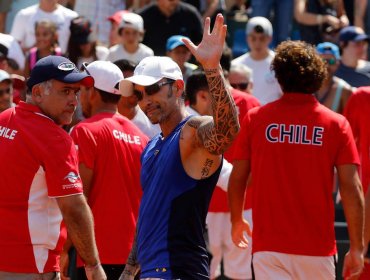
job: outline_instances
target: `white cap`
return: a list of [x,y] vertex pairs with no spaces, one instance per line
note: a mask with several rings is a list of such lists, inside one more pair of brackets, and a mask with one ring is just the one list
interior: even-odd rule
[[253,17],[248,20],[246,27],[246,35],[249,35],[253,30],[259,33],[262,33],[268,36],[272,36],[273,34],[273,30],[271,22],[266,18],[264,17]]
[[124,79],[122,72],[118,66],[109,61],[95,61],[89,64],[88,64],[86,68],[88,73],[94,78],[94,87],[100,90],[110,93],[120,95],[119,90],[115,87],[120,81]]
[[122,14],[122,18],[121,22],[119,26],[119,30],[120,30],[127,27],[130,28],[132,28],[140,32],[143,32],[144,30],[144,25],[143,18],[139,15],[135,13],[129,12],[125,12],[127,13]]
[[4,81],[7,81],[11,83],[12,81],[10,76],[8,72],[5,71],[0,69],[0,83]]
[[177,63],[170,58],[165,56],[150,56],[141,60],[139,64],[135,68],[133,76],[128,78],[124,80],[120,83],[120,91],[123,96],[132,96],[132,90],[128,84],[137,84],[143,86],[148,86],[153,84],[164,78],[175,80],[183,80],[182,72]]

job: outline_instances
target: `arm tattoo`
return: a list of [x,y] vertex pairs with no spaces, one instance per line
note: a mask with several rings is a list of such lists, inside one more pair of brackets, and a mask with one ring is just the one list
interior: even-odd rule
[[201,173],[201,179],[207,178],[209,175],[210,170],[214,162],[213,160],[207,158],[202,168]]
[[132,248],[131,249],[130,253],[126,262],[126,264],[128,264],[134,266],[138,265],[137,258],[137,229],[136,227],[136,231]]
[[229,147],[239,131],[239,123],[235,103],[229,91],[225,85],[225,81],[220,69],[205,69],[205,72],[209,87],[213,113],[213,118],[206,122],[202,121],[202,124],[198,123],[193,125],[198,127],[197,134],[206,149],[212,154],[221,154]]

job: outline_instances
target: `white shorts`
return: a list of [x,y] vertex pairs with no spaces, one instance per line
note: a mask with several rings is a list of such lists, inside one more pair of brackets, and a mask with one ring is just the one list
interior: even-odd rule
[[[252,279],[251,264],[251,255],[252,241],[250,237],[248,236],[249,245],[247,249],[241,249],[234,245],[231,238],[231,230],[230,213],[221,213],[209,212],[207,216],[207,222],[209,242],[209,248],[212,258],[210,265],[210,278],[214,279],[221,275],[221,260],[223,260],[224,274],[227,277],[233,279]],[[253,227],[252,218],[252,209],[243,211],[244,218],[249,222],[251,228]]]
[[335,261],[334,256],[309,256],[288,254],[265,251],[253,253],[253,267],[255,279],[274,280],[305,280],[309,279],[322,280],[334,280],[336,276],[335,273]]

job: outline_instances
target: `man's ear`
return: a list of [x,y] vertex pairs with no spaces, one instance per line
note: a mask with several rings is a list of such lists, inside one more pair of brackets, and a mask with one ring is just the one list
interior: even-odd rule
[[183,94],[185,87],[184,81],[182,80],[176,80],[175,83],[177,90],[177,94],[178,92],[181,96]]
[[206,101],[209,100],[210,96],[209,97],[209,92],[205,90],[199,90],[197,94],[197,97],[198,95],[201,100],[202,98],[202,101]]
[[42,92],[41,87],[40,85],[36,85],[32,87],[32,91],[31,94],[33,100],[37,103],[41,103],[43,95]]
[[96,98],[100,98],[100,93],[99,95],[98,90],[93,87],[92,87],[88,89],[89,95],[88,97],[90,102],[93,102]]

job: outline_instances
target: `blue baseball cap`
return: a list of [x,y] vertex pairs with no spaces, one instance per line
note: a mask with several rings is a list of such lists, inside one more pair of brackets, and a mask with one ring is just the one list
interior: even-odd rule
[[170,37],[169,37],[166,44],[166,51],[171,51],[177,47],[180,46],[185,46],[185,43],[181,40],[184,38],[191,40],[188,37],[180,35],[174,35]]
[[321,43],[316,46],[316,49],[319,54],[329,54],[334,55],[337,60],[341,59],[340,58],[340,54],[338,46],[330,42],[323,42],[325,43]]
[[354,26],[348,26],[341,29],[341,30],[339,34],[339,41],[360,41],[369,40],[370,37],[364,33],[364,32],[361,28]]
[[89,75],[85,72],[79,72],[74,63],[73,63],[68,59],[62,56],[49,55],[49,56],[43,58],[38,60],[31,72],[30,76],[27,82],[28,89],[32,90],[33,86],[40,83],[50,80],[54,79],[58,81],[71,84],[81,82],[84,86],[90,87],[94,85],[94,79]]

